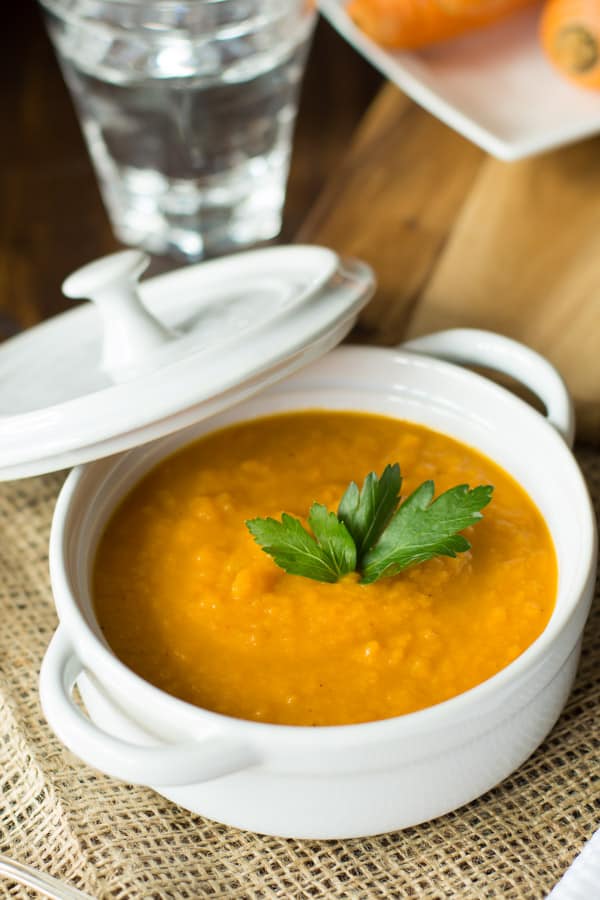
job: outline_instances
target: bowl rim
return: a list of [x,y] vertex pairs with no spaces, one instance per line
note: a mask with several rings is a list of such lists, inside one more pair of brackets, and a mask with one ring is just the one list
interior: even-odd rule
[[[444,701],[413,712],[388,718],[357,723],[319,726],[288,725],[237,718],[195,705],[170,694],[138,675],[117,657],[110,647],[91,628],[83,613],[72,585],[67,563],[70,516],[82,483],[106,470],[104,478],[108,479],[123,458],[140,452],[140,447],[103,459],[76,467],[69,474],[60,491],[52,520],[49,551],[51,580],[56,608],[69,640],[89,671],[99,672],[112,683],[119,682],[119,692],[143,693],[157,711],[163,711],[188,726],[210,728],[222,734],[260,740],[280,739],[298,744],[336,745],[352,736],[357,742],[368,743],[387,737],[397,738],[400,731],[411,737],[432,734],[443,724],[469,720],[481,713],[481,704],[495,695],[497,702],[520,687],[519,677],[531,672],[543,662],[546,652],[566,629],[579,611],[586,620],[592,600],[598,542],[595,516],[585,481],[575,458],[564,440],[544,416],[514,394],[484,376],[455,364],[396,348],[347,346],[332,351],[328,356],[342,352],[346,355],[382,353],[404,357],[418,365],[430,364],[442,375],[450,373],[463,378],[466,385],[478,384],[493,396],[500,397],[517,412],[528,417],[562,455],[578,485],[587,514],[578,537],[581,550],[577,585],[571,591],[569,605],[558,624],[553,613],[542,632],[516,659],[487,679],[471,688]],[[243,405],[237,405],[240,415],[235,421],[244,422]],[[153,442],[159,446],[174,436],[170,435]],[[565,660],[574,648],[570,643],[563,654]],[[287,379],[275,385],[275,391],[286,384]],[[309,368],[290,377],[301,378]],[[547,522],[553,541],[555,535]],[[99,665],[87,665],[91,661],[97,661]]]

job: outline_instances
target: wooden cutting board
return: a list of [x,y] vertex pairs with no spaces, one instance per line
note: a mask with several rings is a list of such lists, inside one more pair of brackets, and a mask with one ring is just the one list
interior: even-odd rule
[[546,355],[562,373],[576,401],[578,438],[600,442],[600,138],[518,163],[502,163],[490,157],[412,103],[392,85],[384,86],[360,125],[351,147],[305,222],[297,238],[329,245],[340,252],[360,257],[374,266],[379,282],[377,293],[362,317],[354,338],[392,345],[404,337],[455,326],[489,328],[517,338]]

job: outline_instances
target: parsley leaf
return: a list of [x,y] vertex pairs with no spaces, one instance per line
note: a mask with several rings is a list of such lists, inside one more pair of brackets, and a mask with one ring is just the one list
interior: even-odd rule
[[338,509],[338,518],[343,521],[354,540],[359,558],[364,554],[376,543],[397,507],[402,479],[399,464],[387,465],[380,479],[373,471],[367,475],[360,492],[355,482],[350,483],[341,500]]
[[402,480],[398,463],[386,467],[380,479],[373,471],[366,477],[361,490],[351,481],[340,502],[337,515],[318,502],[312,504],[308,517],[309,532],[298,519],[283,512],[281,521],[271,518],[256,518],[246,522],[249,531],[265,552],[273,557],[275,563],[289,573],[331,583],[354,570],[362,574],[361,583],[369,584],[382,577],[396,575],[408,566],[426,561],[439,555],[452,557],[471,548],[470,544],[460,532],[482,518],[481,510],[491,501],[493,486],[481,486],[471,489],[465,484],[451,488],[434,500],[434,482],[425,481],[399,506],[399,494]]
[[319,545],[320,549],[324,552],[339,575],[348,574],[356,569],[357,561],[357,551],[355,543],[345,524],[341,522],[334,512],[329,512],[325,506],[314,502],[308,515],[308,523]]
[[490,502],[493,488],[489,486],[480,486],[471,490],[465,485],[459,485],[443,493],[433,503],[434,485],[432,481],[426,481],[404,501],[374,547],[360,561],[363,583],[370,583],[384,576],[394,575],[410,565],[428,560],[438,555],[454,557],[470,548],[470,544],[459,532],[482,518],[480,510]]
[[337,519],[335,513],[328,512],[325,506],[315,503],[311,508],[308,520],[315,537],[309,534],[298,519],[283,512],[281,522],[271,518],[257,518],[246,522],[248,529],[265,552],[272,556],[277,565],[289,573],[303,576],[316,580],[333,583],[356,568],[356,547],[345,525]]

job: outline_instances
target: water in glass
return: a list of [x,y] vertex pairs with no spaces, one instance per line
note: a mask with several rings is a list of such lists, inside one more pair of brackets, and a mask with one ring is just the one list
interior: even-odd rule
[[298,91],[314,16],[303,0],[88,0],[43,0],[50,30],[67,83],[71,89],[116,235],[125,243],[142,246],[155,253],[171,253],[190,260],[218,254],[276,236],[280,228]]

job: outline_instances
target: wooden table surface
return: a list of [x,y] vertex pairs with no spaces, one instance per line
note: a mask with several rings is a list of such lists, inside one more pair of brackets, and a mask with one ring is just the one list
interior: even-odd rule
[[[547,355],[560,369],[576,399],[579,437],[600,442],[600,138],[513,165],[497,162],[414,105],[392,86],[382,87],[381,77],[337,36],[326,23],[320,22],[310,56],[301,101],[281,241],[299,239],[322,243],[370,262],[377,274],[380,289],[360,320],[355,339],[391,345],[406,336],[460,324],[491,328],[519,338]],[[21,0],[12,7],[12,22],[0,34],[0,104],[2,127],[0,148],[0,340],[72,305],[59,292],[63,277],[82,263],[117,248],[70,101],[34,0]]]
[[524,342],[549,358],[563,375],[576,404],[578,438],[600,444],[600,137],[515,163],[503,163],[491,157],[409,101],[391,84],[383,88],[360,124],[343,164],[331,177],[297,236],[367,260],[378,273],[378,292],[361,318],[359,334],[367,342],[393,344],[405,338],[449,327],[478,327],[500,332]]

